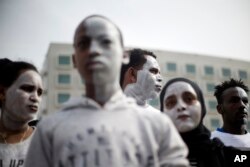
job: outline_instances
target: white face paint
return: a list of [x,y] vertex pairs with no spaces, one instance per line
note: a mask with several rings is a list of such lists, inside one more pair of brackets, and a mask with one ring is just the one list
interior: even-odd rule
[[113,24],[102,18],[97,17],[93,17],[86,20],[84,24],[77,33],[75,39],[75,43],[76,47],[75,52],[75,60],[76,66],[82,77],[85,79],[86,83],[97,85],[110,84],[119,83],[119,78],[120,70],[123,59],[123,48],[121,44],[121,41],[119,33],[117,29]]
[[151,57],[153,56],[146,55],[147,60],[143,66],[142,69],[137,71],[137,76],[136,83],[133,83],[126,86],[124,90],[124,93],[129,96],[134,97],[139,105],[145,105],[147,100],[155,98],[158,96],[162,88],[162,78],[160,74],[160,68],[158,63],[155,58]]
[[193,88],[189,83],[181,81],[177,81],[177,82],[172,83],[166,90],[164,98],[164,113],[168,114],[174,123],[177,128],[179,132],[187,132],[192,130],[197,127],[200,122],[201,118],[201,105],[197,98],[197,94]]
[[[4,113],[8,117],[16,121],[22,121],[26,122],[31,120],[35,118],[39,109],[40,101],[41,103],[42,87],[42,81],[40,75],[36,72],[32,70],[28,70],[20,74],[16,81],[7,89],[5,94]],[[2,117],[5,118],[7,117]]]
[[137,76],[137,83],[142,87],[143,91],[147,97],[147,99],[151,99],[156,98],[159,94],[162,88],[162,78],[160,74],[160,68],[158,63],[155,58],[154,58],[151,56],[146,56],[147,61],[146,62],[143,66],[142,70],[139,70]]

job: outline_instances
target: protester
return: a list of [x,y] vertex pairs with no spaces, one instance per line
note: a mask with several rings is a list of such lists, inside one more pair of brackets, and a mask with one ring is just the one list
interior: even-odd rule
[[126,52],[130,57],[130,62],[127,64],[123,64],[121,70],[120,84],[123,88],[124,92],[127,96],[135,98],[138,105],[142,106],[146,111],[151,110],[159,112],[160,111],[148,104],[148,101],[157,98],[161,90],[162,86],[162,78],[160,74],[160,67],[157,61],[156,60],[156,55],[152,52],[146,50],[138,49],[133,49]]
[[222,147],[220,144],[210,140],[210,132],[203,124],[203,120],[206,113],[206,109],[202,92],[198,85],[192,81],[188,79],[184,78],[175,78],[168,81],[164,87],[160,95],[160,107],[161,111],[169,115],[179,132],[182,138],[187,145],[189,150],[188,158],[192,167],[221,167],[225,165]]
[[121,64],[129,61],[127,56],[123,55],[123,44],[122,35],[118,27],[105,17],[96,15],[91,15],[83,20],[76,29],[74,39],[74,47],[73,62],[81,77],[84,78],[86,87],[86,96],[80,97],[72,100],[68,102],[67,106],[60,111],[43,119],[39,122],[38,127],[31,144],[26,163],[26,167],[35,167],[67,166],[78,167],[87,166],[118,167],[131,166],[135,167],[139,166],[143,167],[148,166],[187,166],[188,162],[185,158],[187,154],[187,150],[183,142],[167,117],[163,117],[161,113],[153,112],[145,112],[137,105],[133,99],[125,97],[119,85],[120,72]]
[[20,167],[24,165],[26,155],[32,136],[33,132],[35,128],[28,125],[28,123],[36,117],[42,97],[43,88],[42,87],[42,81],[40,76],[37,70],[33,65],[26,62],[18,61],[12,61],[6,58],[4,59],[0,59],[0,106],[1,110],[0,129],[0,167],[12,167],[16,166]]
[[215,87],[215,92],[214,94],[216,98],[218,103],[217,108],[218,113],[221,114],[223,121],[222,127],[212,132],[212,138],[218,138],[227,146],[231,146],[239,148],[248,148],[250,151],[250,135],[247,131],[247,123],[249,112],[249,107],[248,96],[249,88],[241,80],[237,80],[232,78],[232,79],[223,82]]

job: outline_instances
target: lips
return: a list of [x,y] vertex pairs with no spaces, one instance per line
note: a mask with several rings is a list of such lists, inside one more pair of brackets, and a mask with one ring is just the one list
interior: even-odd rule
[[103,68],[104,64],[100,61],[97,61],[93,60],[94,61],[90,61],[86,63],[86,67],[91,70],[95,69],[99,69]]
[[246,112],[239,112],[238,115],[242,117],[248,117],[248,113]]
[[38,106],[34,105],[28,105],[28,108],[33,112],[37,112],[38,110]]
[[161,85],[157,85],[155,86],[156,90],[156,91],[160,92],[162,88],[162,86]]
[[189,118],[191,116],[184,114],[182,115],[180,115],[176,118],[179,119],[184,120]]

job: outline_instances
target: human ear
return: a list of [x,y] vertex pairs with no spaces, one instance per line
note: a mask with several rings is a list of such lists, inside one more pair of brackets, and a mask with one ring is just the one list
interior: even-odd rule
[[72,54],[72,57],[73,67],[76,68],[76,65],[75,54]]
[[130,57],[128,53],[126,52],[123,53],[122,62],[124,64],[128,64],[130,59]]
[[218,104],[216,108],[217,108],[217,112],[222,115],[223,113],[223,109],[221,105],[222,104]]
[[132,67],[131,66],[128,70],[128,73],[129,83],[135,83],[137,79],[137,76],[136,69]]

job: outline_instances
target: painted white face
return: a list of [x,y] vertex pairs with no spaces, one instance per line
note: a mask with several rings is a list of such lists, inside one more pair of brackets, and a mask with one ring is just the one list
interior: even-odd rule
[[177,128],[179,132],[187,132],[192,130],[197,127],[200,122],[201,118],[201,105],[197,98],[197,94],[193,88],[189,83],[181,81],[177,81],[177,82],[172,83],[166,90],[164,98],[164,113],[168,114]]
[[34,119],[36,116],[38,111],[42,96],[42,81],[40,75],[36,72],[32,70],[28,70],[24,72],[20,74],[20,75],[14,83],[6,90],[5,97],[5,114],[8,114],[13,120],[20,121],[28,121]]
[[118,30],[113,24],[106,20],[102,18],[97,17],[93,17],[86,20],[83,25],[76,34],[75,39],[75,53],[74,58],[75,64],[79,72],[86,82],[87,83],[97,85],[110,84],[119,83],[119,78],[121,65],[123,60],[123,48]]
[[162,78],[160,74],[160,68],[158,63],[154,57],[147,55],[146,58],[147,60],[145,64],[143,65],[142,70],[138,70],[137,77],[137,84],[141,87],[143,91],[142,92],[146,95],[142,95],[148,98],[146,99],[151,99],[156,98],[159,94],[162,88]]

